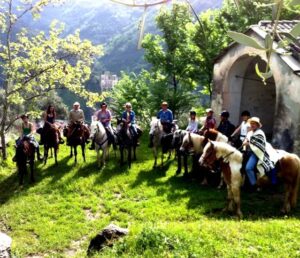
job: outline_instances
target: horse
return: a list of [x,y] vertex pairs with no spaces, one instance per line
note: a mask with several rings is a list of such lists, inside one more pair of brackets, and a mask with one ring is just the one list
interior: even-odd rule
[[[109,149],[110,145],[108,136],[106,130],[101,122],[97,121],[93,121],[90,127],[91,132],[90,137],[92,139],[94,139],[95,143],[95,149],[97,154],[97,158],[98,166],[100,167],[105,165],[105,162],[108,157],[109,153]],[[100,158],[100,148],[102,151],[102,155]]]
[[152,120],[150,124],[150,130],[149,134],[153,136],[153,146],[154,162],[153,168],[157,167],[157,159],[159,150],[161,147],[161,166],[163,166],[164,153],[169,152],[168,155],[168,160],[170,159],[171,155],[171,145],[173,134],[173,133],[168,134],[164,132],[163,126],[160,121],[160,119],[154,118],[152,118]]
[[[242,153],[232,146],[226,143],[210,141],[205,147],[202,155],[199,160],[199,164],[212,167],[216,160],[220,160],[223,176],[224,174],[224,179],[227,185],[228,199],[228,203],[226,210],[235,212],[239,219],[243,216],[240,207],[240,189],[243,183],[243,180],[241,172],[243,157]],[[285,186],[285,198],[281,212],[286,214],[290,212],[292,208],[296,207],[300,181],[300,160],[298,156],[281,150],[281,157],[277,163],[276,168],[278,172],[277,176],[282,180]],[[263,181],[270,181],[266,175],[257,180],[257,185],[261,185]]]
[[132,158],[132,152],[133,154],[133,160],[136,160],[136,149],[138,145],[138,136],[134,136],[131,132],[130,128],[127,123],[123,120],[118,118],[117,121],[117,141],[119,146],[120,154],[120,162],[122,166],[124,163],[124,150],[127,150],[127,163],[129,168],[131,168]]
[[81,147],[83,160],[86,161],[85,156],[85,146],[86,142],[89,138],[89,134],[90,134],[86,127],[83,124],[79,123],[75,123],[71,126],[65,127],[64,130],[64,134],[67,138],[67,143],[71,148],[70,157],[74,156],[73,155],[73,148],[74,150],[75,163],[77,163],[77,146],[80,145]]
[[187,174],[187,155],[183,154],[185,153],[180,152],[180,148],[182,144],[184,136],[188,133],[188,131],[179,129],[178,129],[174,131],[173,135],[172,144],[172,148],[174,148],[176,152],[177,158],[177,166],[176,175],[180,174],[181,173],[182,165],[182,158],[183,156],[185,174],[186,172]]
[[48,123],[50,122],[45,122],[45,124],[42,133],[43,137],[44,149],[44,164],[45,166],[47,162],[49,149],[53,148],[54,151],[55,165],[58,165],[57,158],[57,154],[59,147],[59,138],[58,134],[61,133],[57,130],[59,130],[55,125]]
[[26,139],[26,137],[24,137],[17,146],[16,149],[16,154],[15,158],[18,170],[19,180],[19,185],[22,186],[23,184],[23,179],[25,174],[27,174],[27,161],[29,161],[30,169],[30,176],[31,182],[35,182],[34,175],[34,170],[35,150],[35,146],[31,143],[29,139]]

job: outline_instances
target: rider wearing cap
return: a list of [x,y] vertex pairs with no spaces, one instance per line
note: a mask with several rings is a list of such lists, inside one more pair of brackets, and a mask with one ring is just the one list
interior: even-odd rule
[[172,123],[173,121],[173,114],[171,110],[169,109],[168,108],[168,103],[164,101],[161,105],[161,109],[157,114],[157,118],[161,120],[160,121],[163,126],[164,130],[166,133],[170,133],[173,125]]
[[217,129],[220,132],[228,137],[230,137],[233,132],[234,132],[235,128],[235,127],[228,119],[230,115],[228,111],[225,110],[221,112],[220,117],[221,120],[219,125]]
[[189,123],[186,129],[186,131],[193,133],[197,133],[198,131],[198,120],[196,118],[196,112],[194,111],[190,111],[190,116]]
[[89,132],[88,128],[84,125],[85,118],[84,113],[82,109],[80,109],[80,104],[79,102],[75,102],[73,105],[73,109],[69,112],[69,121],[67,139],[67,144],[69,144],[69,140],[75,130],[76,126],[82,126],[82,128],[86,137],[86,141],[88,144],[88,138]]

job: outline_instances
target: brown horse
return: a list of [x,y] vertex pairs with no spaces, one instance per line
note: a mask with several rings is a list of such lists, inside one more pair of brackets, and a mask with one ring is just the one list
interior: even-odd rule
[[49,123],[50,122],[45,122],[44,128],[43,129],[42,134],[44,145],[44,164],[48,163],[47,162],[49,149],[53,148],[54,152],[55,164],[58,165],[57,158],[57,154],[59,147],[59,136],[58,134],[60,133],[58,128],[54,125]]
[[30,176],[31,182],[35,182],[34,175],[34,165],[35,153],[35,149],[34,144],[30,143],[30,139],[28,139],[24,137],[18,144],[16,148],[16,155],[15,157],[18,170],[19,180],[19,185],[23,185],[23,181],[24,177],[27,173],[27,163],[29,160],[30,170]]
[[[240,207],[240,188],[243,182],[241,171],[243,159],[242,154],[237,149],[226,143],[210,141],[205,147],[202,155],[199,160],[199,164],[212,167],[216,160],[220,160],[223,176],[224,174],[224,179],[227,185],[228,199],[228,204],[225,210],[233,211],[235,210],[237,216],[241,219],[242,213]],[[289,213],[292,208],[296,207],[298,193],[300,180],[300,158],[296,155],[282,151],[282,156],[276,165],[278,172],[278,177],[281,178],[285,186],[285,198],[282,210],[283,213]],[[263,181],[269,180],[265,175],[263,178],[258,179],[258,186]]]
[[64,130],[64,134],[67,138],[67,143],[71,148],[70,157],[74,156],[73,155],[73,148],[74,150],[75,163],[77,163],[77,146],[80,145],[81,147],[83,160],[86,161],[85,156],[85,145],[87,140],[89,139],[90,133],[88,129],[84,124],[78,123],[79,124],[74,124],[65,128]]

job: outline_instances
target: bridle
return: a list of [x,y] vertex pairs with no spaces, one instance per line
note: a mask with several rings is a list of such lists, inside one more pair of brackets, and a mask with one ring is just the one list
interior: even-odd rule
[[[101,143],[95,142],[95,143],[101,147],[102,145],[108,141],[108,138],[106,133],[102,136],[101,140],[103,140],[103,141],[99,142]],[[95,134],[100,133],[100,130],[99,125],[97,122],[96,130]],[[104,139],[104,140],[103,139],[106,135],[106,139]]]

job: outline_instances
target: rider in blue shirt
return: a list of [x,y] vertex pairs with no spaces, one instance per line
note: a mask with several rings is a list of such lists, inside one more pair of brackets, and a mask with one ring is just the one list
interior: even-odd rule
[[133,133],[134,134],[133,136],[137,137],[138,135],[135,120],[135,113],[136,112],[132,111],[132,106],[129,102],[125,104],[125,106],[126,110],[122,113],[122,120],[127,123],[127,124]]
[[161,106],[161,110],[158,112],[157,117],[159,120],[160,118],[161,123],[163,126],[164,130],[166,133],[170,133],[173,125],[172,126],[173,118],[173,114],[171,110],[169,109],[168,108],[168,103],[166,102],[162,102]]

